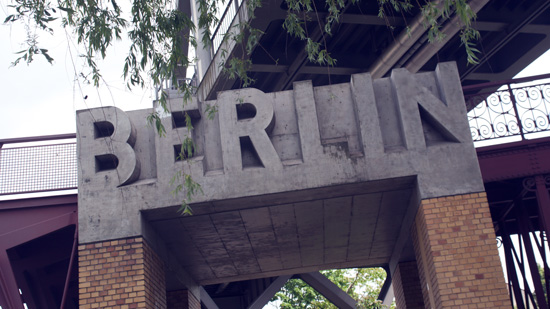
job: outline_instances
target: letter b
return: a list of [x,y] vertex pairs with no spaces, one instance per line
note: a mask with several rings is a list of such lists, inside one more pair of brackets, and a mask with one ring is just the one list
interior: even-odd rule
[[80,181],[91,179],[104,179],[106,182],[109,178],[114,179],[117,186],[121,186],[129,184],[133,182],[139,178],[140,170],[140,163],[133,148],[136,140],[136,131],[130,119],[125,112],[115,107],[103,107],[77,112],[77,128],[78,148]]

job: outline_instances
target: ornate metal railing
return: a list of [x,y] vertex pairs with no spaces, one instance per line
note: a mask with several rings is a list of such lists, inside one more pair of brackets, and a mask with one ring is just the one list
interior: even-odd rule
[[[76,134],[58,135],[10,139],[0,140],[0,195],[42,192],[75,189],[77,188],[77,159],[76,142],[71,140],[76,138]],[[40,143],[37,145],[17,146],[24,143]]]
[[528,139],[550,135],[550,82],[543,83],[542,79],[550,78],[550,74],[531,77],[463,87],[467,106],[472,108],[468,114],[473,142],[513,137]]

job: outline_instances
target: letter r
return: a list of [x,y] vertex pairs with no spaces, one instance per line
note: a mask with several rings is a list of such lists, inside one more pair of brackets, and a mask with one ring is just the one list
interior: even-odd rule
[[[282,163],[266,131],[268,127],[274,124],[275,119],[273,106],[271,97],[259,90],[251,88],[221,92],[218,97],[221,141],[224,169],[225,172],[242,171],[242,155],[240,145],[240,137],[249,137],[264,167],[271,170],[278,170],[282,169]],[[237,109],[237,105],[246,103],[251,104],[256,108],[256,115],[252,118],[242,120],[238,120]]]

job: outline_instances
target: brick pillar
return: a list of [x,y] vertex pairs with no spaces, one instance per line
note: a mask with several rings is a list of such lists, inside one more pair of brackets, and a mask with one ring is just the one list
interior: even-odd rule
[[393,276],[392,280],[397,309],[420,309],[425,308],[423,298],[420,278],[418,273],[417,262],[415,261],[408,262],[403,262],[398,264]]
[[177,290],[175,291],[168,291],[166,296],[167,300],[167,309],[200,309],[201,305],[199,301],[194,295],[187,290]]
[[79,309],[91,308],[166,308],[165,276],[162,261],[141,237],[123,239],[79,245]]
[[511,308],[504,280],[503,272],[496,245],[494,231],[485,192],[422,200],[411,232],[417,259],[424,300],[427,308]]

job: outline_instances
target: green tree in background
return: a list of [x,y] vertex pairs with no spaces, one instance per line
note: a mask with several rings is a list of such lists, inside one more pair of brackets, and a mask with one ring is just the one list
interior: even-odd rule
[[[357,308],[386,308],[377,298],[387,275],[383,268],[358,268],[356,269],[337,269],[321,271],[321,273],[356,300],[358,305]],[[300,279],[291,279],[285,285],[274,297],[272,301],[280,301],[280,308],[288,309],[295,308],[308,308],[339,309],[310,286]],[[390,308],[396,308],[393,304]]]
[[546,287],[546,281],[544,269],[543,265],[537,264],[539,273],[541,280],[542,285],[544,290],[545,298],[545,299],[549,299],[548,298]]

